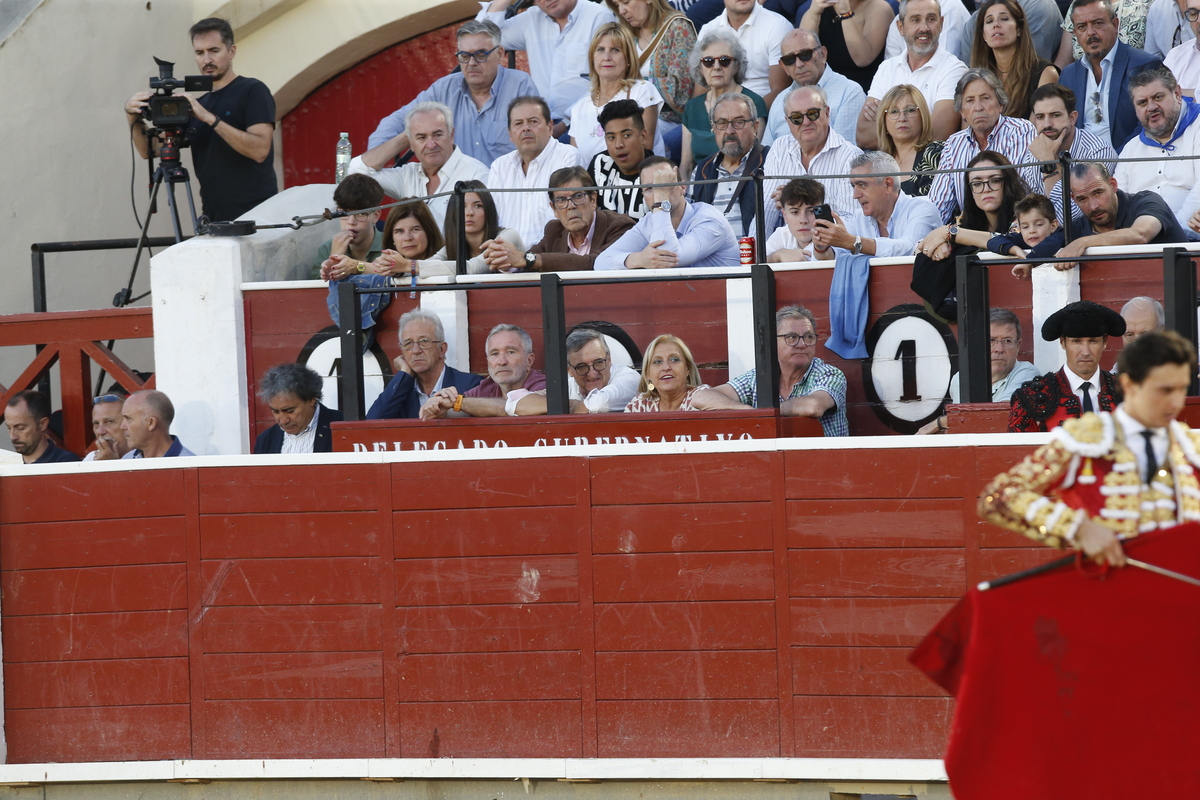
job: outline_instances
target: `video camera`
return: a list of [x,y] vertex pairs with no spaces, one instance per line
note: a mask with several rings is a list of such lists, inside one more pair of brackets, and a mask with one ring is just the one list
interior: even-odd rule
[[150,79],[149,86],[156,93],[148,99],[148,105],[143,113],[153,126],[159,129],[181,131],[193,116],[191,106],[187,99],[173,94],[175,90],[181,88],[187,92],[201,92],[212,91],[214,79],[210,76],[187,76],[180,80],[173,77],[174,63],[153,57],[159,68],[159,77]]

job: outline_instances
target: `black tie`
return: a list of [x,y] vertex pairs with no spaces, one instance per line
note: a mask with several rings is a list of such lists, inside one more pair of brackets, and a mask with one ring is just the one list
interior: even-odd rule
[[1082,406],[1083,413],[1094,412],[1094,406],[1090,396],[1090,390],[1092,387],[1090,382],[1084,382],[1080,388],[1083,393]]
[[1157,471],[1157,465],[1155,452],[1152,443],[1153,432],[1148,429],[1141,431],[1141,434],[1145,440],[1146,474],[1146,484],[1149,485],[1153,477]]

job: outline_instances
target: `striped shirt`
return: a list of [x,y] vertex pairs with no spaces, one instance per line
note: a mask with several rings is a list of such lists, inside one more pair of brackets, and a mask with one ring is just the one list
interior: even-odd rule
[[[1013,164],[1020,164],[1026,158],[1029,144],[1036,135],[1036,129],[1028,120],[1002,116],[987,138],[987,148],[980,148],[970,128],[956,132],[947,139],[938,168],[940,170],[965,168],[970,161],[984,149],[995,151],[1005,155]],[[936,205],[944,222],[950,222],[964,207],[965,199],[963,195],[965,182],[963,173],[943,173],[935,176],[928,198]]]
[[[1072,159],[1082,160],[1095,159],[1104,160],[1111,175],[1116,165],[1111,161],[1116,158],[1116,154],[1107,139],[1101,139],[1082,128],[1073,128],[1074,138],[1068,152]],[[1038,166],[1031,166],[1021,169],[1022,176],[1032,192],[1044,193],[1044,178]],[[1060,225],[1064,219],[1062,191],[1063,183],[1060,176],[1048,196],[1053,204]],[[1027,148],[1021,160],[1025,162],[1033,162],[1038,161]],[[1080,219],[1084,214],[1072,200],[1072,215]]]
[[[863,151],[855,145],[849,142],[833,129],[829,129],[825,144],[811,160],[808,167],[804,166],[799,142],[791,135],[777,139],[771,148],[764,163],[764,173],[768,176],[789,176],[793,177],[816,176],[825,188],[825,200],[839,216],[846,217],[860,207],[854,199],[848,178],[823,179],[818,176],[833,175],[847,175],[850,171],[850,162]],[[763,188],[767,219],[765,229],[773,231],[783,223],[781,213],[772,199],[773,192],[785,183],[787,179],[764,180]]]

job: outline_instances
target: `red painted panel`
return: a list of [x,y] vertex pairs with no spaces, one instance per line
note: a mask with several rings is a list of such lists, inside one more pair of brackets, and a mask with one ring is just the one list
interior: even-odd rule
[[94,707],[47,709],[8,709],[5,716],[9,763],[125,761],[147,761],[191,758],[190,707],[181,705]]
[[786,492],[789,499],[834,498],[861,498],[865,493],[874,498],[949,497],[962,497],[967,466],[966,450],[952,450],[947,448],[891,449],[884,458],[878,450],[866,449],[826,451],[820,454],[819,469],[814,469],[812,455],[799,451],[785,451]]
[[789,548],[926,547],[964,546],[962,503],[961,499],[875,499],[867,497],[841,500],[793,500],[786,503],[788,522],[788,544]]
[[965,487],[967,496],[976,497],[993,477],[1009,469],[1034,452],[1038,445],[1031,443],[1027,445],[1016,445],[996,447],[983,447],[973,448],[974,463],[974,473],[977,477],[976,483]]
[[14,662],[165,657],[187,655],[187,615],[185,610],[164,610],[43,616],[11,617],[6,615],[3,622],[3,637],[4,659],[6,664]]
[[795,757],[850,758],[876,757],[885,753],[890,758],[940,758],[948,735],[953,706],[951,698],[829,697],[794,698],[796,746]]
[[704,552],[723,551],[771,550],[772,545],[772,509],[769,503],[713,503],[604,506],[591,508],[593,553]]
[[580,646],[580,623],[578,606],[574,604],[550,604],[537,603],[521,605],[459,606],[404,608],[397,612],[401,653],[441,653],[552,650],[577,650]]
[[601,653],[597,655],[597,698],[602,700],[723,699],[773,699],[777,697],[776,658],[775,651],[677,651],[673,652],[643,652]]
[[540,701],[530,702],[401,703],[401,756],[407,758],[508,758],[556,758],[581,757],[580,702],[575,700],[561,701]]
[[472,555],[476,556],[539,555],[575,553],[580,532],[576,506],[529,508],[525,507],[499,508],[443,509],[427,511],[398,511],[392,515],[396,558],[433,558]]
[[951,600],[918,598],[908,599],[845,598],[818,599],[793,599],[791,603],[792,644],[827,646],[915,646],[954,604]]
[[589,463],[591,470],[592,503],[599,506],[654,503],[770,501],[769,473],[772,457],[770,453],[746,453],[742,454],[696,454],[683,457],[637,456],[592,459]]
[[376,503],[372,474],[378,465],[327,464],[323,465],[292,465],[284,467],[259,467],[251,470],[235,467],[198,470],[200,513],[204,515],[238,513],[292,513],[312,511],[374,510]]
[[90,661],[13,663],[4,666],[5,709],[182,704],[188,702],[188,661],[184,658],[142,658]]
[[[64,477],[56,475],[22,476],[7,477],[0,484],[0,524],[105,519],[122,519],[134,517],[158,517],[179,514],[182,504],[182,470],[175,469],[141,471],[134,473],[78,473],[71,476],[70,491],[62,491]],[[34,498],[53,497],[53,503],[36,502]]]
[[380,606],[356,606],[213,607],[205,609],[201,630],[205,653],[286,652],[319,652],[376,651],[381,649],[381,613]]
[[599,602],[707,601],[716,600],[773,600],[775,594],[773,556],[771,552],[698,553],[611,555],[594,556],[593,560],[595,599]]
[[206,701],[199,712],[204,714],[207,737],[204,748],[208,758],[222,759],[273,758],[382,758],[384,736],[383,705],[377,700],[317,700],[288,700]]
[[392,464],[392,496],[395,510],[503,507],[531,507],[575,504],[578,480],[586,461],[580,458],[536,458],[527,460],[428,463],[419,465]]
[[395,565],[395,594],[397,604],[407,606],[577,602],[579,598],[577,558],[573,555],[560,556],[528,556],[492,558],[417,559],[397,561]]
[[316,513],[203,515],[199,520],[201,535],[201,557],[205,559],[234,558],[328,558],[376,555],[379,550],[379,542],[390,533],[382,529],[376,514],[343,511]]
[[548,651],[517,653],[478,653],[402,655],[399,660],[400,699],[410,702],[494,701],[503,700],[577,700],[581,697],[579,653],[570,651]]
[[80,614],[109,611],[138,611],[186,608],[186,566],[182,564],[154,564],[148,565],[114,566],[4,572],[0,581],[3,591],[5,615],[23,615]]
[[651,701],[603,701],[598,703],[598,721],[599,756],[605,758],[668,758],[700,757],[718,751],[725,757],[777,757],[781,755],[779,748],[779,712],[777,700],[655,700]]
[[[142,518],[18,524],[5,524],[0,532],[0,570],[25,570],[80,566],[124,565],[176,562],[184,560],[184,521],[182,517]],[[112,473],[113,478],[127,473]]]
[[206,561],[202,565],[205,606],[297,605],[380,603],[380,559],[356,557],[315,559],[292,558],[278,559]]
[[909,648],[883,647],[791,647],[792,691],[797,695],[924,696],[943,696],[944,692],[908,662]]
[[769,602],[693,602],[688,603],[596,604],[595,639],[597,651],[654,650],[705,650],[770,649],[775,647],[775,625],[773,604]]
[[796,550],[789,552],[789,589],[792,597],[960,597],[966,590],[965,562],[962,549],[830,549]]
[[1032,539],[1016,532],[994,526],[981,520],[977,520],[973,526],[981,548],[1008,548],[1037,547],[1045,548],[1046,546],[1038,543]]
[[324,699],[383,698],[383,668],[381,655],[373,653],[231,653],[202,655],[204,675],[204,700],[214,700],[319,698]]

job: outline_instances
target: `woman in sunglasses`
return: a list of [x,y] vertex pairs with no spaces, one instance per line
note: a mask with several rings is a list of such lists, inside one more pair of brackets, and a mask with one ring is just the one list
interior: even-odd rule
[[934,179],[929,172],[937,168],[945,142],[932,140],[931,114],[920,90],[911,84],[901,84],[891,88],[881,100],[876,124],[879,149],[895,158],[902,169],[913,174],[901,182],[901,191],[911,196],[927,196]]
[[742,85],[745,76],[746,52],[738,37],[730,29],[720,28],[705,34],[692,51],[688,60],[689,69],[696,85],[708,89],[705,93],[690,99],[684,109],[681,170],[684,175],[690,175],[695,165],[701,163],[719,149],[711,125],[711,113],[717,99],[724,93],[739,92],[751,99],[755,106],[757,139],[761,139],[768,110],[762,97]]

